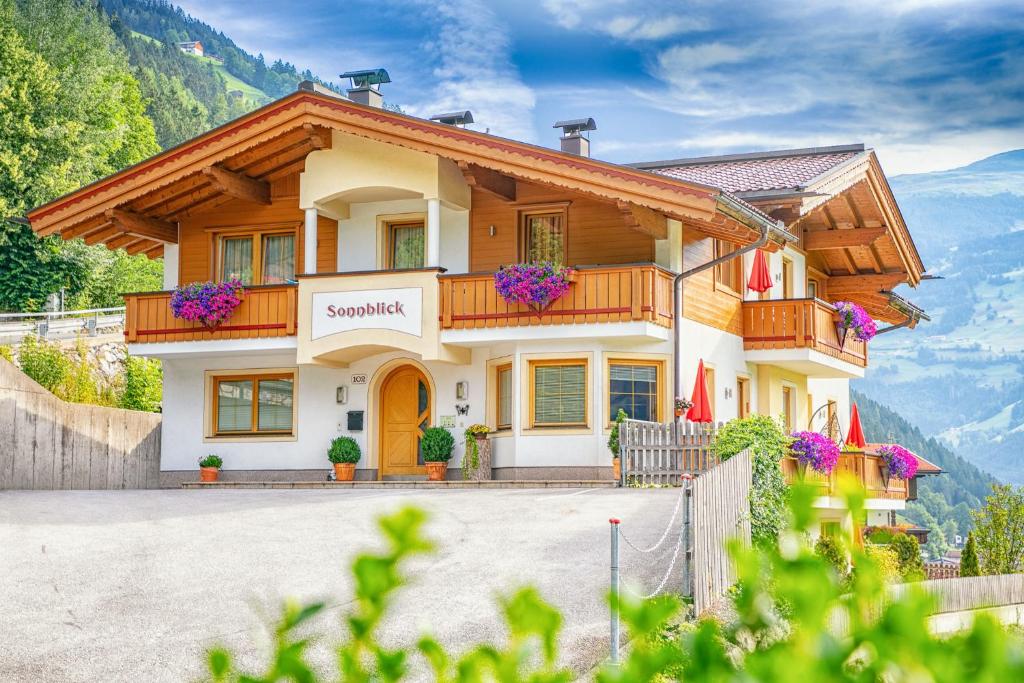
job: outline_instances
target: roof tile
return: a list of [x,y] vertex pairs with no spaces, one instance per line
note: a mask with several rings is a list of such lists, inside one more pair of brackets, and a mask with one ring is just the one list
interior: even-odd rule
[[689,162],[683,160],[660,168],[648,168],[653,172],[685,181],[695,182],[720,188],[732,192],[750,192],[770,190],[799,190],[809,181],[860,153],[855,150],[822,154],[808,154],[780,157],[752,158],[720,162],[696,160]]

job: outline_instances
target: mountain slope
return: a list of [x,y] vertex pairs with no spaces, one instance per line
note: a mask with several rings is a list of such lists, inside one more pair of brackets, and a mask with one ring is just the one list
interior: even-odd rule
[[950,171],[894,177],[891,185],[930,272],[944,279],[923,282],[919,288],[902,292],[932,315],[932,322],[878,337],[872,344],[873,367],[856,388],[898,411],[926,434],[937,437],[957,453],[1002,480],[1024,484],[1024,352],[1024,150],[1014,150]]

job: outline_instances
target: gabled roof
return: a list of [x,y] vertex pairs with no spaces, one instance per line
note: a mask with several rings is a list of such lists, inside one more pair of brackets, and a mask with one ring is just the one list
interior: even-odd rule
[[682,180],[712,185],[734,193],[759,195],[766,192],[777,193],[783,191],[798,193],[804,190],[817,179],[858,156],[865,154],[865,146],[861,144],[798,149],[676,159],[663,161],[632,163],[631,166]]

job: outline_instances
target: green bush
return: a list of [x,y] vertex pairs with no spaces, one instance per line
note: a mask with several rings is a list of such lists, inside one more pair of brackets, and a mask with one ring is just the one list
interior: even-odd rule
[[12,346],[8,345],[0,345],[0,357],[9,362],[14,363],[15,361],[15,355]]
[[446,462],[451,459],[453,450],[455,445],[455,439],[449,431],[443,428],[437,427],[430,427],[425,429],[421,441],[421,446],[424,460],[427,462]]
[[[866,557],[874,563],[878,578],[887,583],[899,582],[902,578],[899,557],[896,551],[889,545],[880,545],[868,544],[865,548]],[[860,575],[862,566],[858,565],[856,574]]]
[[[61,384],[53,390],[56,395],[69,402],[99,405],[103,404],[100,399],[101,395],[98,374],[90,357],[88,349],[83,339],[78,339],[74,350],[68,357],[69,364],[67,374]],[[104,393],[104,399],[109,400],[109,395]]]
[[960,576],[965,577],[974,577],[980,575],[980,568],[973,533],[969,533],[962,553],[960,565]]
[[823,535],[818,538],[815,544],[814,549],[816,555],[826,561],[835,571],[837,576],[841,578],[846,577],[849,572],[849,561],[838,540],[834,536]]
[[628,418],[628,414],[624,410],[619,408],[614,423],[610,431],[607,445],[611,453],[613,458],[620,456],[620,446],[619,437],[621,424]]
[[199,467],[206,467],[221,468],[223,464],[223,459],[219,456],[214,454],[210,454],[199,460]]
[[752,455],[752,486],[750,495],[751,535],[753,543],[758,546],[774,545],[783,527],[787,488],[779,462],[787,453],[791,439],[786,436],[779,421],[767,416],[753,415],[745,418],[734,419],[719,429],[710,447],[722,462],[749,448]]
[[331,463],[357,463],[361,456],[361,450],[358,444],[354,438],[346,436],[341,436],[333,439],[328,450],[328,458]]
[[125,409],[149,412],[160,412],[162,399],[162,365],[160,360],[129,356],[125,358],[124,369],[123,387],[118,400],[118,406]]
[[896,554],[899,562],[900,574],[905,581],[919,581],[925,579],[925,571],[921,555],[919,542],[913,537],[904,533],[894,534],[889,546]]
[[39,384],[56,395],[71,373],[71,363],[61,350],[58,344],[49,342],[30,334],[24,338],[18,350],[18,363],[24,373]]

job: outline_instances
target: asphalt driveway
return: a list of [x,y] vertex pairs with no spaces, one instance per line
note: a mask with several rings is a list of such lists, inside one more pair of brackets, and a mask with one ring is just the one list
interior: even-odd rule
[[[283,598],[325,599],[332,608],[317,622],[328,635],[315,658],[330,668],[329,644],[340,636],[339,616],[351,599],[350,563],[358,552],[380,546],[373,519],[406,503],[429,511],[428,535],[439,543],[438,553],[415,559],[408,567],[412,582],[397,599],[385,632],[387,642],[411,644],[425,631],[454,646],[504,637],[494,598],[521,585],[532,584],[564,612],[562,643],[566,662],[581,671],[607,655],[608,517],[619,517],[636,542],[651,545],[661,534],[679,496],[675,490],[500,489],[455,491],[189,490],[82,492],[0,492],[0,681],[189,681],[204,675],[204,650],[216,642],[234,649],[243,663],[259,661],[267,641],[265,624],[275,616]],[[652,590],[667,568],[675,543],[665,543],[654,561],[623,552],[623,575],[636,581],[638,590]]]

